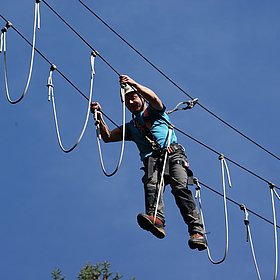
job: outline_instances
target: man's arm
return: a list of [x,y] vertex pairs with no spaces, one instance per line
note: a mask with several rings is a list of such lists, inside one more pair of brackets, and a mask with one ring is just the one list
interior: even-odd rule
[[103,118],[100,104],[97,102],[93,102],[91,105],[91,111],[93,114],[96,109],[97,111],[97,119],[99,122],[100,128],[100,132],[102,139],[105,143],[111,142],[115,142],[123,140],[122,139],[122,130],[119,128],[113,129],[115,130],[110,131],[106,123]]
[[121,75],[120,78],[120,82],[121,84],[126,83],[135,88],[139,94],[140,94],[149,102],[150,106],[157,110],[161,111],[164,107],[162,102],[156,94],[150,89],[138,83],[128,76],[126,75]]

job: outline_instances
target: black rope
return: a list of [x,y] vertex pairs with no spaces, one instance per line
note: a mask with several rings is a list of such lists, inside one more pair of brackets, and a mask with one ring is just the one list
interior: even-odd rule
[[[274,223],[268,219],[255,212],[251,210],[246,207],[247,211],[251,213],[261,219],[273,225],[274,225]],[[200,181],[199,182],[199,183],[216,194],[222,197],[223,197],[223,194],[219,192],[208,186]],[[232,203],[240,207],[245,204],[241,204],[228,197],[226,199]],[[276,225],[276,227],[280,228],[280,226]]]
[[[249,173],[254,176],[270,185],[271,183],[270,181],[255,173],[248,169],[231,159],[225,156],[223,157],[238,167]],[[208,149],[214,153],[218,155],[220,155],[223,153],[220,153],[216,150],[207,145],[193,137],[181,130],[181,129],[174,127],[174,131],[175,130],[179,132],[187,137],[191,139],[197,143]],[[165,118],[164,120],[169,124],[171,124]],[[279,187],[275,186],[278,189],[280,189]]]
[[[42,0],[43,3],[59,18],[67,27],[71,29],[71,31],[75,33],[91,50],[96,52],[96,51],[81,35],[67,22],[48,4],[45,0]],[[102,61],[108,65],[119,77],[120,75],[120,73],[103,57],[97,52],[99,57],[100,57]]]
[[[195,99],[189,94],[173,80],[170,78],[161,70],[153,63],[148,59],[139,51],[133,46],[117,32],[111,27],[99,16],[91,9],[84,3],[80,0],[78,1],[91,13],[99,20],[127,45],[132,49],[142,58],[158,72],[172,84],[183,93],[187,96],[192,99]],[[197,104],[203,109],[221,122],[249,141],[270,155],[279,160],[280,160],[280,157],[271,152],[267,149],[245,134],[226,121],[224,120],[216,114],[198,102]]]

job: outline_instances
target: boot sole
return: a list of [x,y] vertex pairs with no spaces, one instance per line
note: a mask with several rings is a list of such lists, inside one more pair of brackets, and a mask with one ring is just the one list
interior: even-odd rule
[[153,222],[141,215],[138,215],[137,217],[137,221],[140,227],[145,230],[150,232],[155,236],[160,239],[162,239],[166,236],[165,235],[164,229],[161,229],[157,227],[153,224]]
[[198,249],[200,251],[206,250],[207,248],[207,244],[206,246],[205,242],[199,242],[199,241],[197,242],[189,240],[188,243],[189,247],[192,249]]

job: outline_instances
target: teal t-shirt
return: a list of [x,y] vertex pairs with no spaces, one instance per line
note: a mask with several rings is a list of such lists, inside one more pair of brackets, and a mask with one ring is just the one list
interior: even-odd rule
[[[142,161],[147,157],[151,155],[153,151],[151,144],[149,142],[141,132],[135,123],[136,120],[141,126],[146,126],[145,121],[150,123],[150,127],[149,129],[152,135],[154,140],[159,144],[160,148],[163,148],[167,146],[168,138],[168,123],[170,123],[169,117],[165,111],[165,106],[162,111],[158,111],[149,106],[146,108],[147,111],[144,115],[144,111],[140,112],[141,113],[135,115],[135,121],[133,118],[130,122],[126,123],[126,140],[135,142],[139,150],[140,157]],[[173,129],[171,135],[170,143],[177,143],[177,138]]]

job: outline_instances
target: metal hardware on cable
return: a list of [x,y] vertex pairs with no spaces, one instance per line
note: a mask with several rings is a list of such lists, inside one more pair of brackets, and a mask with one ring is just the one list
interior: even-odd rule
[[276,280],[278,272],[278,242],[277,229],[276,212],[275,206],[274,195],[280,200],[279,194],[277,193],[275,189],[275,185],[273,183],[269,183],[270,192],[271,196],[272,210],[273,216],[274,232],[275,250],[275,265],[274,278],[272,279]]
[[246,239],[247,243],[248,241],[250,242],[250,246],[253,259],[255,268],[257,273],[258,279],[261,280],[261,277],[257,262],[254,249],[252,237],[250,229],[250,225],[249,216],[246,206],[243,204],[241,204],[240,207],[241,210],[244,211],[244,215],[245,215],[244,219],[244,223],[246,227],[247,237],[246,235]]
[[[188,101],[183,102],[179,102],[173,109],[166,112],[168,114],[170,114],[176,111],[181,110],[185,110],[192,109],[198,102],[198,98],[193,99]],[[180,108],[181,105],[188,105],[183,107]]]
[[41,1],[36,0],[35,6],[34,17],[33,35],[32,46],[31,56],[29,70],[27,81],[24,89],[22,94],[18,99],[14,100],[11,99],[9,92],[9,87],[7,73],[7,69],[6,38],[6,34],[9,27],[12,26],[11,23],[7,22],[6,26],[2,29],[1,42],[1,52],[3,47],[4,51],[4,74],[5,84],[6,96],[8,100],[11,104],[15,104],[19,102],[23,99],[26,94],[29,87],[33,69],[35,52],[36,32],[36,28],[40,29],[40,15],[39,2]]
[[157,213],[158,211],[159,201],[162,196],[164,187],[164,175],[167,161],[168,153],[168,149],[170,145],[171,139],[171,135],[173,128],[173,126],[169,125],[168,127],[167,144],[165,153],[164,158],[162,170],[161,174],[161,178],[157,195],[156,208],[155,206],[154,217],[153,223],[155,224]]
[[91,53],[91,74],[90,87],[90,91],[88,100],[88,104],[86,118],[85,122],[79,137],[77,141],[71,148],[67,149],[63,146],[61,139],[59,128],[58,120],[57,118],[55,101],[54,90],[53,79],[52,81],[53,72],[58,68],[53,64],[51,65],[49,74],[47,88],[48,86],[48,101],[52,100],[52,105],[55,124],[58,141],[59,145],[63,152],[68,153],[75,149],[80,142],[83,136],[87,126],[89,118],[90,112],[90,107],[92,99],[93,91],[94,76],[95,74],[94,66],[94,62],[96,55],[95,53]]
[[1,29],[0,47],[0,53],[2,53],[2,51],[6,52],[6,34],[8,30],[12,25],[13,24],[9,21],[8,21],[5,26]]
[[122,105],[122,112],[123,118],[122,116],[123,124],[121,128],[119,129],[122,129],[122,141],[120,155],[117,165],[114,171],[110,173],[107,172],[105,168],[102,152],[101,147],[101,140],[100,125],[100,121],[97,117],[97,110],[95,110],[93,114],[96,127],[96,136],[98,148],[99,155],[101,167],[103,172],[105,176],[110,177],[114,175],[118,171],[122,161],[124,151],[125,143],[125,101],[124,103],[125,97],[124,99],[125,93],[124,89],[121,85],[120,88],[120,93]]

